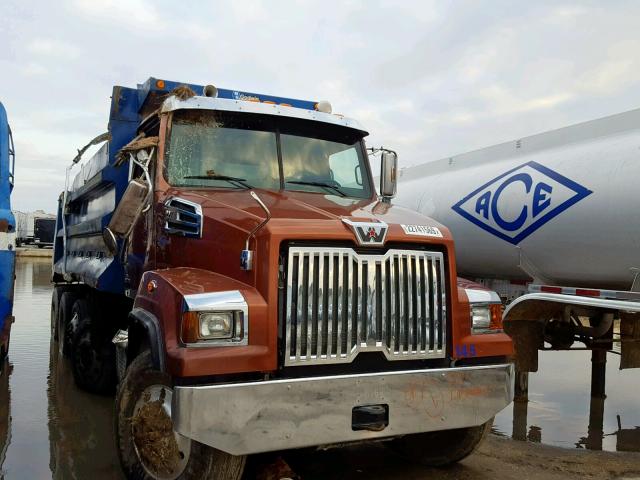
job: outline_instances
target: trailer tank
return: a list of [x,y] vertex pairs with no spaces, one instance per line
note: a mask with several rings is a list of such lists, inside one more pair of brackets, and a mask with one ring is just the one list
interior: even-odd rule
[[463,276],[530,281],[554,285],[591,286],[615,289],[629,289],[640,264],[640,210],[637,198],[637,183],[640,178],[640,109],[630,111],[403,169],[400,173],[397,203],[436,219],[449,227],[456,241],[456,255],[460,272]]

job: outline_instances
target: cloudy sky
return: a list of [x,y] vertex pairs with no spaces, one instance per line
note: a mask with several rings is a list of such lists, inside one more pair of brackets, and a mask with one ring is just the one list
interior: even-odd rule
[[7,108],[17,147],[17,182],[13,199],[15,209],[55,211],[58,194],[64,187],[64,171],[77,149],[106,129],[112,85],[134,86],[150,76],[194,83],[211,83],[221,87],[309,99],[328,99],[335,111],[360,120],[371,133],[368,144],[393,147],[399,152],[401,165],[411,165],[579,122],[640,107],[640,2],[480,1],[237,1],[61,0],[55,1],[3,0],[0,18],[0,99]]

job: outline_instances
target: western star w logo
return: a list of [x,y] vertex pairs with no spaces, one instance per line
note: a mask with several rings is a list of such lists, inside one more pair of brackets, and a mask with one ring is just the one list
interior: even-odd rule
[[373,246],[376,245],[383,245],[385,240],[388,226],[385,222],[358,222],[343,218],[342,221],[351,227],[355,234],[359,244],[364,246],[369,245]]
[[517,244],[559,214],[592,193],[592,191],[562,175],[534,161],[530,161],[495,178],[472,192],[453,206],[453,210],[476,225],[494,235],[513,244]]

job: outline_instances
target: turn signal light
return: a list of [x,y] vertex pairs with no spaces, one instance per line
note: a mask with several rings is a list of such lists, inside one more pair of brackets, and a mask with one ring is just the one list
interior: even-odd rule
[[497,304],[491,304],[489,308],[490,308],[491,316],[490,330],[502,330],[503,326],[502,319],[504,307],[502,303]]

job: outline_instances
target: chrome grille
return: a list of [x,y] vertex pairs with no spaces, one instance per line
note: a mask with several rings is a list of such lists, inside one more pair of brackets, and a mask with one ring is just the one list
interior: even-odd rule
[[446,298],[444,260],[443,253],[412,250],[389,250],[385,255],[359,254],[349,248],[289,247],[286,278],[285,327],[285,365],[321,364],[350,362],[361,351],[382,351],[388,360],[435,358],[444,358],[446,342]]

